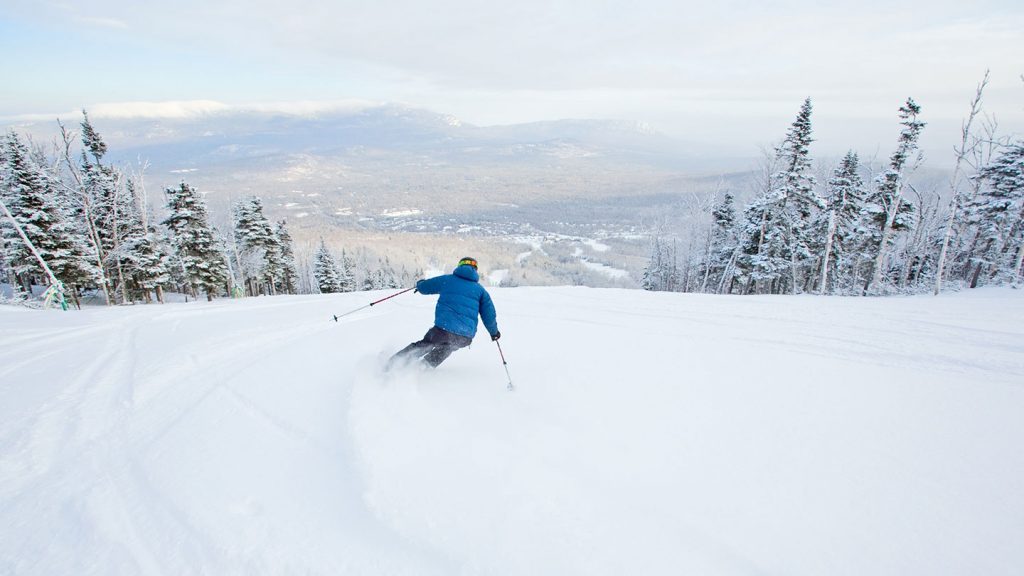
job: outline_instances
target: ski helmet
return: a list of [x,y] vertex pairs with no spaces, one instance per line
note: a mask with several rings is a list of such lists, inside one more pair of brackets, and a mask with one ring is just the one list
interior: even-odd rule
[[474,270],[478,270],[478,264],[476,259],[471,257],[465,257],[459,260],[458,266],[466,265],[471,266]]

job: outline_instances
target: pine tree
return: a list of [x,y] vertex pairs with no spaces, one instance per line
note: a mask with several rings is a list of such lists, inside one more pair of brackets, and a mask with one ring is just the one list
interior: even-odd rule
[[764,290],[774,293],[799,290],[808,278],[813,258],[811,248],[813,241],[811,219],[816,209],[823,208],[823,203],[814,191],[815,179],[810,170],[809,146],[811,142],[811,102],[809,98],[804,101],[798,114],[782,142],[774,151],[774,157],[765,166],[767,177],[762,185],[762,193],[745,209],[741,228],[741,247],[737,260],[738,268],[747,281],[747,291]]
[[380,286],[380,282],[378,276],[378,271],[368,271],[363,279],[361,290],[364,291],[370,291],[378,289]]
[[86,230],[90,235],[103,269],[103,276],[121,297],[124,302],[130,301],[129,282],[137,271],[125,269],[125,262],[133,260],[124,253],[125,247],[138,245],[139,238],[147,234],[141,211],[141,204],[133,181],[111,166],[103,164],[103,158],[107,151],[107,146],[89,120],[87,114],[83,110],[82,131],[82,150],[80,164],[80,207]]
[[161,223],[171,229],[174,244],[186,281],[191,286],[194,296],[198,289],[203,289],[209,301],[216,295],[221,294],[229,277],[227,265],[223,255],[220,251],[209,223],[205,204],[196,191],[183,181],[179,187],[166,189],[167,205],[170,215]]
[[[119,178],[121,184],[116,191],[112,213],[113,225],[113,247],[108,256],[112,260],[123,301],[141,298],[149,300],[149,291],[155,288],[159,283],[158,279],[166,275],[166,270],[161,268],[157,247],[152,244],[142,213],[142,202],[134,181],[129,178]],[[143,283],[154,288],[145,289]],[[140,266],[148,266],[145,270]]]
[[254,196],[235,205],[234,238],[239,250],[243,276],[251,294],[275,294],[277,285],[282,281],[286,273],[280,242],[272,226],[263,213],[262,201]]
[[726,192],[721,202],[712,211],[713,226],[710,235],[704,268],[704,277],[701,290],[705,291],[712,290],[716,292],[722,290],[727,282],[731,284],[732,268],[735,263],[734,259],[738,248],[738,243],[736,233],[736,217],[734,197],[731,193]]
[[888,169],[877,178],[875,189],[867,200],[866,213],[873,218],[876,226],[872,239],[876,245],[872,247],[873,262],[869,278],[862,291],[867,294],[873,287],[878,291],[894,233],[908,229],[911,224],[914,208],[903,196],[904,175],[908,163],[917,149],[917,141],[926,123],[916,120],[921,108],[909,97],[905,104],[899,108],[900,123],[903,127],[899,139],[897,148],[891,157]]
[[740,265],[748,282],[747,293],[756,290],[759,285],[767,286],[767,290],[772,293],[780,292],[780,284],[786,271],[791,263],[786,250],[784,217],[781,210],[782,198],[778,190],[768,188],[765,194],[757,198],[745,209],[741,229],[743,241],[741,246]]
[[313,274],[320,292],[324,294],[342,292],[342,287],[340,282],[338,269],[334,259],[327,248],[323,239],[321,239],[320,245],[314,256],[314,265]]
[[113,250],[116,236],[115,208],[118,182],[116,173],[111,167],[101,164],[101,160],[107,148],[83,112],[82,133],[83,150],[81,156],[82,190],[85,197],[89,199],[90,212],[87,216],[91,219],[101,243],[100,247],[105,255]]
[[661,271],[663,267],[662,258],[662,252],[659,239],[655,238],[653,242],[650,259],[642,275],[640,285],[644,290],[653,291],[657,291],[661,290],[660,278],[662,277]]
[[769,243],[769,249],[777,259],[789,258],[790,290],[795,294],[801,287],[802,281],[808,274],[810,264],[814,261],[811,246],[813,239],[811,220],[816,210],[821,210],[825,206],[814,190],[816,182],[811,172],[811,163],[809,155],[809,146],[811,142],[811,102],[809,98],[804,102],[796,119],[776,152],[781,170],[773,175],[778,202],[774,208],[779,217],[774,224],[781,229],[771,234],[769,238],[778,238],[781,244]]
[[275,235],[281,256],[281,291],[290,294],[294,294],[298,292],[298,274],[296,268],[292,239],[286,228],[286,221],[283,219],[278,221],[275,230]]
[[343,249],[341,259],[341,267],[339,271],[339,284],[341,292],[352,292],[356,291],[357,287],[355,276],[355,265],[351,258],[347,256]]
[[95,164],[99,164],[101,159],[107,153],[107,147],[88,119],[87,113],[83,108],[82,112],[83,116],[83,120],[81,124],[82,132],[82,140],[84,148],[93,156]]
[[[81,161],[77,164],[74,159],[73,144],[75,137],[59,120],[63,146],[60,155],[70,177],[66,180],[60,170],[60,164],[51,163],[40,153],[40,165],[47,165],[55,186],[55,198],[62,211],[67,217],[74,232],[74,236],[82,239],[87,249],[89,266],[95,269],[99,275],[98,281],[94,284],[99,287],[108,306],[112,304],[112,288],[105,267],[105,254],[97,225],[99,213],[94,205],[98,201],[93,196],[93,187],[87,175],[82,173],[82,166],[88,163],[83,152]],[[87,132],[93,135],[91,139],[97,155],[101,157],[105,152],[105,146],[89,125]]]
[[143,293],[143,298],[149,301],[151,292],[155,292],[157,299],[160,303],[164,303],[163,289],[171,283],[171,254],[162,243],[155,230],[151,228],[146,234],[133,236],[125,243],[125,255],[135,284]]
[[[0,284],[7,283],[13,286],[15,283],[13,272],[7,259],[7,239],[1,231],[0,234]],[[3,162],[2,155],[0,155],[0,162]],[[0,196],[0,200],[2,200],[3,196]],[[0,224],[0,228],[4,225]]]
[[[0,233],[4,235],[5,260],[23,288],[29,291],[33,283],[50,283],[39,259],[43,260],[56,279],[68,287],[93,285],[98,276],[97,270],[89,261],[87,247],[77,234],[75,227],[58,205],[51,177],[32,158],[28,149],[13,132],[9,132],[4,142],[3,165],[0,174],[0,196],[17,225],[0,216]],[[31,245],[26,245],[25,237]]]
[[984,185],[970,207],[972,218],[980,233],[979,249],[972,257],[974,268],[971,284],[972,288],[984,283],[988,278],[1001,282],[1015,282],[1020,279],[1024,257],[1024,142],[1019,141],[1005,147],[993,161],[980,169],[977,177]]
[[865,193],[863,180],[859,174],[859,159],[857,154],[851,150],[846,154],[841,163],[835,170],[827,185],[828,193],[826,209],[822,214],[815,228],[823,231],[824,245],[819,280],[819,293],[825,293],[831,277],[833,284],[840,284],[856,265],[856,253],[855,244],[861,224],[861,211]]

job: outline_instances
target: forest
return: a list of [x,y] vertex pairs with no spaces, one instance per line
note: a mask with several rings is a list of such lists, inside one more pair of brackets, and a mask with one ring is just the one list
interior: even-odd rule
[[[163,191],[164,205],[160,210],[150,204],[144,182],[145,165],[136,169],[119,167],[105,161],[107,146],[84,112],[78,133],[60,124],[61,137],[51,150],[27,141],[11,130],[4,136],[0,158],[0,205],[4,217],[0,222],[0,278],[13,288],[3,300],[32,305],[37,304],[81,307],[83,297],[97,298],[107,305],[141,302],[163,302],[166,291],[184,294],[186,298],[288,294],[311,291],[300,280],[291,238],[284,219],[273,223],[266,217],[261,199],[253,195],[232,205],[232,229],[222,230],[213,225],[202,193],[184,181]],[[409,272],[392,270],[387,261],[373,269],[360,270],[361,283],[356,284],[355,262],[343,253],[340,270],[322,242],[312,272],[318,290],[323,293],[396,287],[412,278]],[[42,294],[34,294],[34,287],[46,287]]]
[[707,230],[685,250],[678,249],[678,239],[656,236],[640,285],[649,290],[733,294],[801,294],[877,295],[926,292],[1020,282],[1024,257],[1024,141],[999,136],[996,122],[982,114],[981,103],[988,76],[978,86],[961,131],[961,140],[954,146],[955,164],[947,188],[940,194],[928,194],[916,188],[910,176],[922,161],[917,142],[926,125],[920,105],[910,98],[897,110],[901,132],[887,163],[879,168],[863,162],[854,150],[848,152],[823,182],[816,176],[810,151],[812,141],[812,101],[805,100],[781,143],[766,155],[758,172],[755,197],[741,210],[728,190],[712,201]]

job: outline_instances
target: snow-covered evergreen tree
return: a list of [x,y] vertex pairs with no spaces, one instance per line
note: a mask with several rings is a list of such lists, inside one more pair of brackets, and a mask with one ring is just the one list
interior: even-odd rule
[[[235,203],[233,207],[234,225],[233,229],[238,268],[237,273],[245,286],[247,294],[253,296],[260,294],[260,276],[264,265],[261,251],[254,254],[255,250],[251,246],[252,242],[251,237],[259,238],[260,228],[253,213],[250,198]],[[269,241],[269,235],[262,238],[264,242]]]
[[327,248],[322,238],[320,244],[314,256],[314,260],[313,275],[320,293],[335,293],[343,291],[339,275],[338,267],[334,259]]
[[342,250],[341,261],[339,272],[339,286],[341,292],[354,292],[357,288],[357,284],[355,276],[355,265],[352,259]]
[[905,200],[903,193],[905,172],[917,149],[917,142],[925,124],[917,119],[921,109],[912,98],[908,98],[905,104],[898,109],[902,127],[897,148],[891,157],[887,170],[876,179],[875,188],[866,200],[865,213],[874,221],[875,226],[870,242],[874,245],[869,247],[872,258],[871,272],[863,290],[866,293],[881,290],[880,284],[887,267],[887,261],[894,233],[908,229],[912,225],[913,205]]
[[84,148],[93,158],[94,164],[99,164],[102,158],[107,153],[107,147],[96,130],[94,128],[88,118],[86,110],[82,110],[83,120],[81,124],[82,132],[82,141]]
[[115,218],[117,199],[118,175],[112,167],[104,165],[100,162],[108,149],[83,112],[82,131],[82,141],[83,147],[80,164],[82,193],[87,211],[84,216],[89,219],[99,240],[105,265],[110,252],[114,249],[117,223]]
[[298,275],[296,267],[292,238],[286,227],[286,221],[283,219],[278,221],[274,231],[281,257],[281,286],[279,291],[289,294],[294,294],[298,292]]
[[229,276],[227,264],[223,255],[220,251],[209,223],[205,204],[195,189],[182,181],[179,187],[166,189],[167,207],[170,214],[162,223],[171,230],[176,251],[187,282],[192,288],[194,296],[200,288],[206,293],[208,300],[224,292]]
[[[16,282],[14,276],[13,271],[7,259],[7,238],[0,232],[0,283],[7,283],[13,286]],[[0,162],[4,162],[1,154],[0,156]]]
[[[42,259],[57,279],[69,288],[91,286],[98,279],[98,272],[89,260],[87,247],[75,227],[58,205],[51,178],[41,166],[34,162],[27,147],[14,132],[8,132],[3,144],[3,162],[0,171],[0,195],[18,226],[0,214],[0,234],[4,236],[5,258],[13,274],[24,289],[29,290],[32,284],[50,284],[49,280],[38,259]],[[25,234],[31,246],[27,246],[20,232]],[[38,257],[32,251],[32,247],[38,253]]]
[[736,230],[736,216],[734,195],[726,191],[721,202],[715,206],[712,212],[712,225],[705,262],[702,267],[704,271],[704,278],[702,282],[702,291],[718,292],[726,289],[731,282],[733,274],[731,270],[734,266],[738,245]]
[[142,210],[143,202],[133,180],[111,166],[102,163],[108,149],[83,110],[82,131],[82,150],[79,171],[81,175],[79,186],[80,190],[77,204],[85,229],[89,234],[104,271],[103,275],[124,303],[141,296],[141,288],[134,279],[144,273],[130,267],[131,263],[150,256],[134,255],[127,253],[137,247],[147,250],[144,238],[148,232]]
[[661,271],[663,267],[662,259],[662,252],[660,248],[660,240],[655,238],[652,246],[651,255],[641,277],[640,285],[642,289],[650,291],[660,291],[660,283]]
[[161,259],[145,225],[142,213],[142,202],[134,180],[122,177],[119,173],[119,185],[115,193],[112,215],[112,224],[113,244],[107,258],[111,261],[117,285],[123,301],[142,299],[149,300],[149,289],[144,288],[143,284],[155,286],[166,279],[166,269],[161,266]]
[[849,276],[858,268],[856,244],[862,226],[861,213],[865,193],[863,180],[859,173],[860,165],[858,155],[851,150],[844,157],[827,184],[826,210],[821,213],[814,228],[821,231],[824,239],[819,280],[819,293],[833,292],[835,287],[857,281]]
[[805,280],[812,271],[810,267],[814,260],[811,246],[813,242],[812,216],[825,205],[814,191],[815,178],[811,172],[811,163],[809,155],[809,146],[811,142],[811,102],[809,98],[803,103],[796,119],[789,129],[785,138],[776,151],[780,170],[773,175],[776,204],[771,209],[780,217],[772,223],[780,229],[768,236],[767,255],[779,260],[788,258],[789,277],[787,281],[791,292],[795,293],[801,290]]
[[235,205],[234,239],[238,248],[242,275],[251,295],[266,294],[275,294],[277,285],[282,282],[285,275],[283,257],[279,240],[271,224],[264,214],[261,200],[254,196]]
[[781,195],[773,187],[768,187],[762,195],[754,199],[744,211],[740,229],[742,242],[739,258],[739,270],[747,283],[746,292],[758,291],[758,286],[764,286],[764,290],[774,293],[778,292],[782,277],[791,264],[785,250],[784,225],[780,224],[784,219],[781,209]]
[[379,274],[379,270],[375,270],[371,271],[368,271],[364,277],[361,287],[361,291],[369,291],[378,289],[381,285]]
[[142,291],[142,297],[149,302],[151,293],[155,292],[157,300],[164,303],[163,291],[165,286],[171,285],[171,261],[172,255],[165,247],[155,229],[150,228],[145,234],[132,236],[124,243],[124,253],[136,287]]
[[823,207],[823,202],[814,191],[815,179],[810,170],[809,146],[811,142],[811,100],[806,99],[783,141],[774,151],[774,158],[764,167],[770,170],[760,193],[745,210],[740,228],[741,248],[738,259],[739,269],[747,279],[749,291],[767,291],[773,293],[800,291],[809,278],[814,258],[811,248],[813,241],[812,217],[816,210]]
[[1020,281],[1024,259],[1024,142],[1019,141],[1005,147],[992,162],[982,167],[977,176],[982,182],[983,186],[969,208],[972,219],[979,231],[978,249],[972,256],[973,269],[971,287],[975,287],[993,279],[997,283]]

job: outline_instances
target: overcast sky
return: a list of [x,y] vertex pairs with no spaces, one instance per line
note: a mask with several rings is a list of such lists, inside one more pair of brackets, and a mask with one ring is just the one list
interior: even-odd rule
[[[0,93],[0,117],[65,114],[76,109],[171,111],[275,103],[282,107],[348,100],[401,102],[460,117],[463,121],[484,125],[564,118],[612,118],[643,121],[670,135],[748,153],[781,137],[807,95],[815,102],[814,127],[822,154],[837,154],[850,147],[884,156],[895,146],[897,108],[909,95],[917,100],[928,123],[924,140],[934,155],[952,146],[974,88],[987,68],[993,73],[985,110],[996,114],[1005,132],[1024,132],[1024,2],[1007,0],[868,2],[846,3],[740,1],[591,1],[367,0],[179,0],[163,2],[116,0],[0,0],[0,66],[4,85]],[[173,106],[144,104],[171,101]]]

